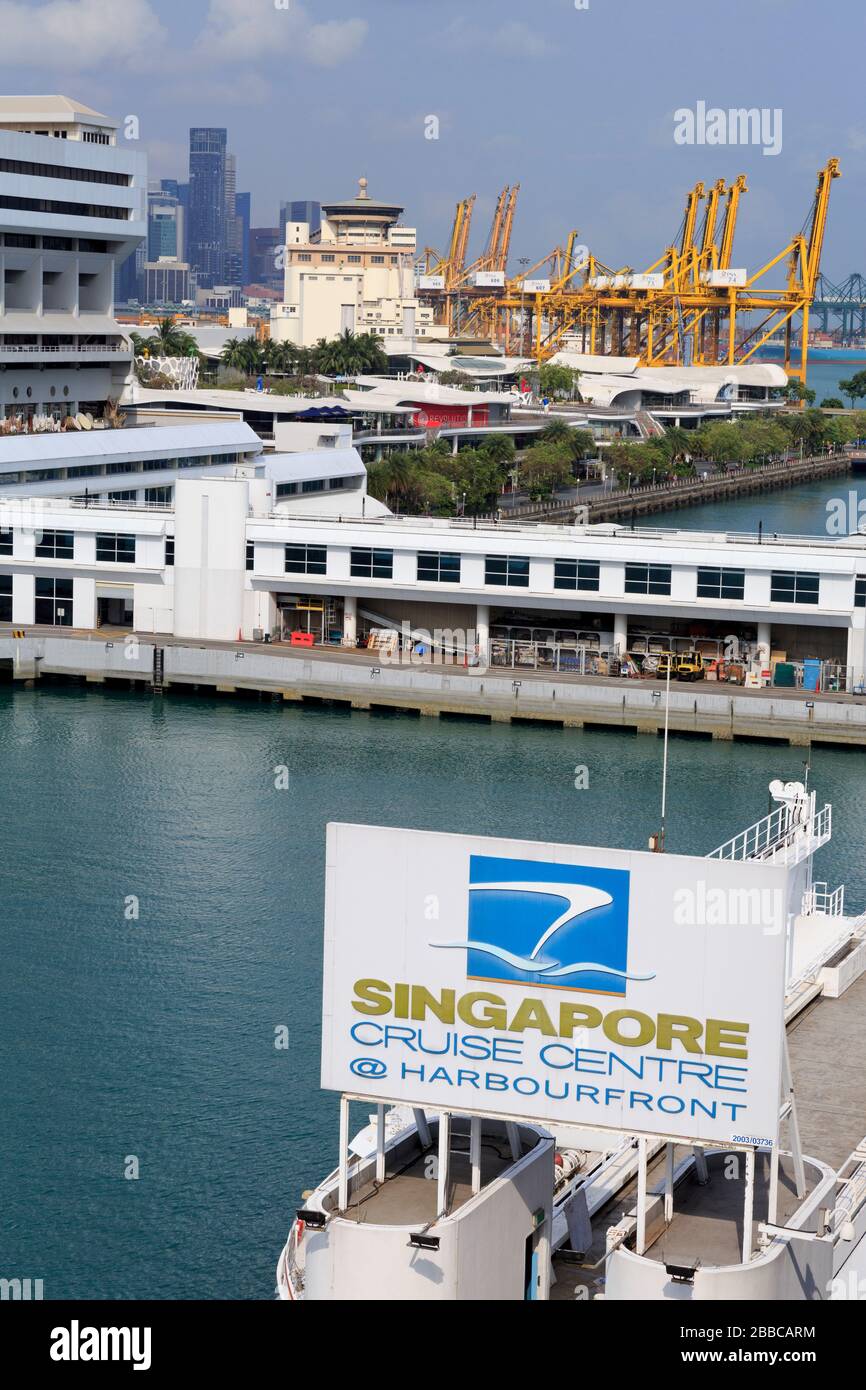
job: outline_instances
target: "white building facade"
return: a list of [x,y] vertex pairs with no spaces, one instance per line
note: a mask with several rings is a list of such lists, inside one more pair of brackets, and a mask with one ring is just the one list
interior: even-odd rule
[[84,412],[100,414],[108,398],[119,398],[131,370],[132,351],[123,330],[114,318],[114,267],[131,255],[146,236],[146,157],[118,143],[118,128],[113,121],[65,97],[0,97],[0,417],[66,416]]
[[866,541],[859,536],[837,541],[747,537],[687,532],[630,532],[612,527],[483,526],[432,520],[367,514],[364,496],[331,497],[325,478],[316,492],[303,493],[301,478],[285,477],[281,506],[276,503],[273,479],[219,476],[178,481],[175,507],[85,507],[60,500],[0,502],[0,621],[23,626],[45,622],[91,630],[101,622],[98,600],[124,593],[129,626],[141,632],[215,640],[252,639],[256,633],[279,636],[316,612],[315,639],[353,647],[362,625],[465,631],[482,653],[502,622],[584,629],[623,653],[633,649],[638,635],[656,631],[751,633],[767,659],[780,648],[791,659],[817,658],[849,668],[851,689],[864,683],[864,628],[866,624]]
[[400,225],[402,210],[398,205],[373,201],[368,195],[366,179],[361,179],[358,198],[323,205],[321,225],[314,232],[308,223],[288,223],[286,228],[284,300],[271,311],[271,335],[275,340],[311,347],[321,338],[332,339],[347,331],[356,334],[375,332],[388,343],[400,339],[412,340],[432,325],[432,311],[420,305],[415,295],[414,265],[417,241],[415,229]]

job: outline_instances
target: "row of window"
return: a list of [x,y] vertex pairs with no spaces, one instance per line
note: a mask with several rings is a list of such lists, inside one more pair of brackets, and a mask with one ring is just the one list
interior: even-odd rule
[[71,238],[48,236],[39,237],[31,234],[7,232],[0,236],[0,246],[4,245],[8,248],[25,249],[37,249],[50,250],[73,251],[77,248],[79,252],[106,255],[120,249],[120,243],[89,238]]
[[[771,602],[815,605],[819,603],[820,576],[794,571],[773,571],[771,578]],[[743,601],[745,588],[745,570],[710,567],[698,567],[697,594],[699,598]],[[554,589],[598,593],[600,584],[599,562],[561,559],[555,562]],[[645,595],[671,595],[671,566],[630,563],[626,565],[625,593]],[[417,580],[426,583],[460,584],[461,580],[461,556],[457,553],[419,552],[417,558]],[[485,562],[485,584],[501,587],[529,588],[529,557],[487,556]],[[393,579],[393,550],[354,547],[349,557],[352,578]],[[285,573],[324,576],[327,572],[327,547],[289,543],[285,548]],[[96,562],[134,565],[136,558],[136,536],[122,533],[98,533],[96,539]],[[37,559],[74,559],[74,533],[50,530],[41,532],[35,548]],[[857,576],[855,586],[855,607],[866,607],[866,576]],[[13,531],[0,529],[0,555],[13,555]],[[174,539],[166,539],[166,566],[174,563]],[[254,565],[254,542],[247,543],[246,568],[251,571]]]
[[[308,264],[312,263],[312,254],[305,252],[293,252],[292,257],[293,262]],[[328,253],[319,254],[318,264],[334,264],[336,260],[335,254]],[[358,255],[349,255],[341,258],[341,265],[343,260],[350,264],[362,264],[362,257]],[[369,262],[373,265],[385,265],[385,255],[372,255]],[[397,265],[399,260],[395,254],[389,257],[390,265]]]
[[[73,618],[73,583],[72,579],[37,578],[35,582],[35,624],[53,626],[72,626]],[[12,623],[12,575],[0,575],[0,622]]]
[[[98,562],[135,564],[136,556],[136,536],[128,534],[98,533],[96,539],[96,558]],[[74,533],[65,531],[47,530],[40,533],[35,546],[36,558],[73,560],[74,556]],[[0,554],[12,555],[12,531],[0,532]]]
[[[789,604],[818,604],[820,579],[819,575],[790,571],[773,571],[771,578],[771,601]],[[745,570],[699,566],[697,580],[697,597],[724,600],[745,600]],[[672,566],[630,563],[625,566],[625,594],[669,596],[671,592]],[[555,560],[554,589],[598,593],[600,586],[600,566],[597,561]],[[530,558],[515,556],[487,556],[485,560],[485,584],[499,587],[528,588],[530,583]],[[461,580],[461,556],[455,553],[419,552],[417,558],[417,578],[419,582],[460,584]],[[350,575],[359,578],[393,578],[393,551],[353,547],[350,557]],[[322,546],[286,545],[285,550],[285,573],[323,575],[327,573],[327,548]],[[866,607],[866,576],[857,578],[855,604]]]
[[305,494],[344,489],[347,481],[344,477],[336,477],[328,480],[318,479],[309,479],[302,482],[278,483],[276,487],[276,496],[277,500],[300,493]]
[[55,215],[116,220],[130,220],[131,216],[129,209],[95,204],[83,204],[49,199],[29,198],[1,195],[0,200],[0,208],[5,209]]
[[129,174],[97,169],[67,166],[15,159],[0,158],[0,172],[31,177],[41,177],[81,182],[99,183],[116,186],[129,187],[132,181]]

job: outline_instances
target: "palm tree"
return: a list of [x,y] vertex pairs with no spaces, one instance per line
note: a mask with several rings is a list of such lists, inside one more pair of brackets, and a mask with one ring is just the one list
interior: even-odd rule
[[262,363],[262,351],[254,339],[248,339],[240,340],[233,338],[227,340],[224,344],[221,356],[224,364],[249,375],[257,373]]
[[152,356],[165,357],[174,357],[198,355],[198,346],[192,335],[186,332],[177,325],[174,317],[168,316],[159,320],[157,327],[146,342]]
[[670,458],[674,464],[687,461],[691,453],[695,437],[693,433],[678,426],[672,426],[666,429],[665,438],[670,449]]
[[292,342],[278,342],[269,338],[263,345],[262,355],[268,371],[278,372],[283,374],[294,375],[297,368],[298,350]]
[[380,374],[388,370],[388,359],[381,346],[381,340],[373,333],[355,334],[347,330],[333,340],[320,339],[312,351],[312,367],[323,375],[333,376],[366,374]]
[[539,434],[538,439],[547,443],[568,443],[570,439],[571,429],[564,419],[558,419],[550,422]]

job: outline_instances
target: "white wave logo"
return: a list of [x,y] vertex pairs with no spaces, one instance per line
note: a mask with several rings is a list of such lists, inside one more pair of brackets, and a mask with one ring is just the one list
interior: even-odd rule
[[498,959],[515,969],[544,976],[548,980],[577,973],[589,972],[617,977],[629,981],[646,981],[655,978],[654,974],[635,974],[596,962],[576,962],[564,963],[559,959],[542,955],[543,950],[564,927],[590,912],[613,903],[612,895],[603,890],[580,884],[525,882],[490,882],[469,885],[470,893],[493,892],[521,893],[559,898],[567,904],[566,908],[541,935],[528,956],[520,956],[499,945],[471,940],[456,942],[429,942],[436,949],[472,951]]

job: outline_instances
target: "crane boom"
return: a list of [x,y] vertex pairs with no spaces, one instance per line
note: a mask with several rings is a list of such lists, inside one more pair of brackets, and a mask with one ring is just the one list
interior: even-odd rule
[[740,174],[728,190],[726,209],[719,254],[719,269],[729,269],[732,252],[741,195],[748,190],[745,174]]

